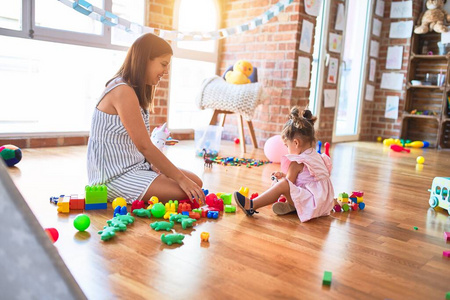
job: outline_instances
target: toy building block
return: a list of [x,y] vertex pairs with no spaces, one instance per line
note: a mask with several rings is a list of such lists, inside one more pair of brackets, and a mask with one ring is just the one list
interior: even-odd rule
[[352,197],[360,197],[362,198],[364,194],[364,192],[360,191],[353,191],[352,193]]
[[104,226],[104,229],[100,231],[97,233],[101,235],[101,240],[106,241],[114,237],[117,230],[115,227],[112,227]]
[[251,201],[252,200],[259,196],[259,194],[257,193],[252,193],[250,197]]
[[177,222],[177,223],[181,223],[181,220],[185,218],[189,218],[190,217],[182,214],[172,214],[170,217],[170,221]]
[[193,227],[193,223],[197,222],[196,221],[195,219],[189,218],[185,218],[181,219],[181,224],[183,229],[185,229],[189,227]]
[[166,212],[165,213],[163,218],[165,219],[169,219],[171,214],[176,213],[176,207],[175,203],[171,200],[169,200],[165,205]]
[[358,209],[358,204],[355,202],[353,202],[350,206],[353,211],[357,211]]
[[447,292],[446,294],[446,298],[444,299],[449,300],[450,300],[450,292]]
[[69,205],[71,210],[83,210],[85,206],[85,200],[83,197],[79,197],[79,196],[75,194],[70,196],[70,200],[69,201],[70,205]]
[[240,187],[239,192],[240,193],[246,197],[248,198],[249,194],[249,188],[247,187]]
[[202,191],[203,191],[205,196],[207,196],[209,194],[209,190],[207,189],[202,189]]
[[323,281],[323,285],[327,285],[329,286],[331,285],[332,277],[332,272],[326,271],[324,272]]
[[344,193],[339,193],[338,197],[338,201],[340,201],[344,203],[347,203],[348,201],[349,196],[348,195],[347,193],[343,192]]
[[202,208],[201,216],[204,218],[206,218],[209,211],[210,210],[203,210]]
[[202,209],[198,208],[196,209],[192,209],[192,212],[199,213],[201,216]]
[[334,207],[334,211],[337,212],[341,212],[342,210],[341,206],[338,204],[337,203]]
[[183,211],[181,214],[189,217],[189,213],[191,212],[187,211]]
[[207,196],[205,201],[208,206],[213,209],[219,211],[223,211],[224,209],[224,203],[222,199],[218,199],[216,195],[214,194],[210,194]]
[[118,215],[127,215],[128,211],[127,213],[127,206],[116,206],[114,210],[114,214],[113,212],[114,217]]
[[450,232],[444,232],[444,237],[446,241],[450,241]]
[[203,241],[205,242],[209,242],[209,233],[207,232],[202,232],[200,236],[201,238],[202,243]]
[[217,211],[208,211],[207,216],[207,218],[218,219],[219,212]]
[[224,193],[219,196],[218,197],[223,200],[224,205],[230,205],[232,202],[232,195],[231,193],[227,194]]
[[60,197],[64,197],[64,195],[60,195],[62,196],[59,197],[50,197],[50,203],[52,203],[56,205],[58,202]]
[[191,211],[192,209],[190,204],[188,203],[179,203],[178,209],[178,213],[181,213],[185,211]]
[[448,257],[450,257],[450,251],[443,251],[443,256]]
[[[190,204],[191,208],[191,209],[195,209],[200,208],[200,206],[198,202],[194,200],[190,201],[192,200],[184,199],[186,200],[180,200],[178,205],[183,204],[181,203],[186,203]],[[177,206],[177,210],[178,212],[178,208]]]
[[164,230],[169,231],[174,227],[174,221],[167,222],[165,221],[157,221],[159,222],[154,222],[150,224],[150,227],[156,231]]
[[94,210],[103,209],[107,209],[107,203],[97,203],[95,204],[85,204],[85,210]]
[[191,218],[194,219],[199,220],[201,216],[198,212],[194,212],[190,211],[188,215],[190,219]]
[[363,210],[365,208],[365,204],[366,203],[362,202],[358,204],[360,210]]
[[91,186],[87,185],[85,188],[85,203],[88,204],[100,204],[107,203],[107,189],[106,185],[95,185]]
[[225,205],[225,212],[228,213],[235,213],[236,211],[236,206],[232,205]]
[[140,209],[145,208],[145,202],[142,200],[135,200],[132,202],[131,211],[134,211],[136,209]]
[[60,213],[69,213],[70,211],[70,198],[69,196],[65,196],[61,195],[59,199],[57,205],[57,211]]
[[135,209],[131,212],[134,214],[139,217],[146,217],[151,218],[151,211],[144,208],[139,208],[141,209]]
[[164,234],[162,234],[161,236],[161,240],[164,244],[165,243],[170,246],[171,245],[175,243],[182,244],[185,236],[182,234],[168,234],[167,236]]
[[221,195],[225,193],[219,192],[217,193],[215,193],[218,198],[221,198]]

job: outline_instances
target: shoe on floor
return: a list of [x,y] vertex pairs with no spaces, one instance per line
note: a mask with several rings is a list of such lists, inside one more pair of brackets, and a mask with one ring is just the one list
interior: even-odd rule
[[[244,212],[247,216],[251,216],[255,213],[259,213],[253,209],[253,202],[240,193],[239,192],[235,192],[234,195],[234,199],[236,203]],[[250,201],[250,209],[245,209],[245,204],[246,200]]]
[[295,207],[293,207],[287,202],[276,202],[272,205],[272,209],[275,214],[279,215],[283,215],[296,211]]

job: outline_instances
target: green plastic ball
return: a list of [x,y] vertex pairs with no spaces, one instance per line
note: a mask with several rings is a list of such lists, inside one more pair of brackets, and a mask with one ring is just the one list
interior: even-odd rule
[[90,225],[90,218],[86,215],[84,214],[80,214],[75,218],[73,223],[75,228],[79,231],[85,231]]
[[165,208],[164,204],[160,203],[155,203],[151,209],[151,211],[152,215],[156,218],[160,218],[164,216],[165,212]]

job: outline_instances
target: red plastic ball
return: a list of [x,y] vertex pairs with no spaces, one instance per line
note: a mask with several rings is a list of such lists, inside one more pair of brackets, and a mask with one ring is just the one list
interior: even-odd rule
[[52,242],[54,243],[58,240],[59,236],[59,234],[56,228],[46,228],[45,231]]
[[239,144],[240,143],[240,139],[239,138],[235,138],[234,141],[235,144]]

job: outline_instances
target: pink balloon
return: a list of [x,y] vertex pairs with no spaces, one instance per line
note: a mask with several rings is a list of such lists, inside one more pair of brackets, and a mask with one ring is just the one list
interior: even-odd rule
[[266,142],[264,146],[264,153],[268,159],[274,163],[280,163],[281,159],[281,157],[289,153],[281,137],[281,135],[276,135],[274,136],[269,138]]

